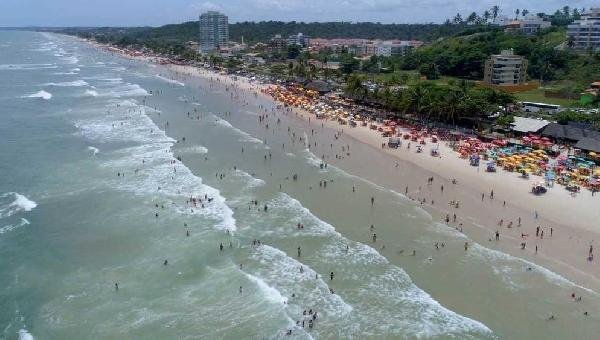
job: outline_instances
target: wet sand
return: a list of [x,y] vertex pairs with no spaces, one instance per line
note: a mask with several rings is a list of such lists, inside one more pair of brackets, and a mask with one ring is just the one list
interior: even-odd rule
[[[461,228],[464,233],[475,240],[490,247],[533,262],[553,270],[582,285],[596,290],[600,290],[600,268],[587,260],[589,247],[600,234],[593,221],[600,220],[597,196],[592,197],[590,192],[584,191],[574,198],[561,186],[557,185],[542,196],[535,196],[530,193],[531,184],[536,180],[534,175],[530,180],[520,179],[517,174],[506,172],[500,169],[495,173],[486,173],[483,166],[479,168],[469,166],[467,160],[462,159],[443,142],[438,145],[441,157],[432,157],[429,153],[433,145],[428,143],[423,149],[423,153],[417,154],[414,141],[408,150],[406,140],[399,149],[381,148],[382,143],[387,143],[387,138],[382,138],[379,132],[363,127],[350,128],[333,121],[318,120],[311,114],[299,108],[291,108],[293,115],[284,116],[304,121],[309,137],[311,129],[323,129],[318,133],[338,145],[337,150],[320,149],[319,145],[311,150],[319,157],[325,154],[327,163],[338,165],[352,174],[368,179],[377,184],[404,194],[408,185],[407,196],[416,201],[425,199],[426,203],[421,206],[434,215],[435,220],[443,221],[449,214],[451,227]],[[259,91],[266,86],[250,82],[244,78],[235,79],[226,75],[187,66],[169,65],[172,70],[182,75],[212,79],[221,84],[273,101],[271,97]],[[335,154],[342,154],[340,147],[352,141],[365,145],[364,152],[357,152],[357,148],[351,146],[350,155],[336,160]],[[460,201],[459,209],[449,205],[449,201]],[[500,242],[493,242],[497,230],[500,234]],[[434,179],[431,185],[426,184],[429,177]],[[526,243],[525,251],[521,249],[522,241]],[[536,229],[539,225],[540,233],[536,238]],[[522,225],[517,227],[520,216]],[[494,199],[489,197],[493,189]],[[452,184],[453,179],[457,180],[458,184]],[[458,217],[454,223],[453,214]],[[333,138],[338,133],[339,139]],[[540,237],[543,230],[544,238]]]

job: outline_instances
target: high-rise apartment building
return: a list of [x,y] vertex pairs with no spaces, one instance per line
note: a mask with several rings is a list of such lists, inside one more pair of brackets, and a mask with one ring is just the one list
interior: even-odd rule
[[221,13],[214,11],[210,11],[200,15],[199,22],[199,27],[200,37],[199,48],[201,53],[209,53],[227,47],[229,36],[228,17]]
[[580,50],[586,50],[590,49],[600,51],[600,7],[595,8],[591,8],[582,15],[580,20],[577,20],[568,26],[567,33],[569,47]]

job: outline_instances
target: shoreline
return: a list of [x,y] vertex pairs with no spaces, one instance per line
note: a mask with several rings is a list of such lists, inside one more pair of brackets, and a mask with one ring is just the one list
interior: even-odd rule
[[[425,151],[418,156],[413,150],[381,148],[381,143],[388,140],[381,137],[378,132],[361,127],[351,128],[329,120],[318,120],[307,111],[296,107],[290,107],[296,114],[291,116],[309,125],[321,123],[332,133],[343,131],[340,138],[347,137],[370,147],[371,151],[383,154],[395,161],[402,162],[411,167],[414,173],[408,175],[408,182],[414,183],[415,173],[426,172],[435,178],[433,186],[426,186],[426,176],[420,175],[421,192],[416,187],[409,188],[408,197],[418,205],[417,197],[427,199],[427,203],[420,206],[434,216],[434,221],[442,222],[446,214],[452,215],[457,211],[445,204],[452,195],[462,203],[457,215],[462,215],[460,221],[448,225],[452,227],[462,222],[464,233],[481,244],[533,263],[546,267],[583,286],[597,291],[600,287],[600,270],[585,260],[588,246],[598,235],[585,221],[600,219],[600,210],[594,212],[590,192],[573,198],[563,188],[556,186],[543,197],[535,197],[527,191],[519,192],[511,197],[511,192],[523,187],[521,179],[501,170],[491,174],[470,166],[445,144],[439,143],[442,158],[433,158]],[[269,86],[250,82],[244,78],[234,79],[230,76],[194,67],[170,64],[164,67],[178,74],[217,80],[224,86],[229,85],[262,97],[276,105],[281,104],[260,90]],[[364,173],[357,174],[352,164],[347,164],[346,159],[330,159],[326,161],[352,173],[386,188],[401,192],[404,187],[397,181],[382,181],[377,178],[370,178]],[[580,217],[578,224],[569,226],[563,221],[573,215],[565,209],[557,210],[568,197],[574,205],[587,199],[588,206],[579,205],[580,211],[588,214],[588,218]],[[502,239],[509,239],[507,243],[489,245],[495,231],[499,229]],[[517,216],[522,218],[522,227],[506,228],[511,215],[515,225]],[[546,239],[535,237],[536,224],[546,231]],[[521,250],[519,246],[522,241],[521,233],[528,234],[526,250]],[[486,193],[483,211],[480,204],[481,193]],[[443,195],[434,189],[444,184],[445,191]],[[490,187],[496,194],[493,200],[488,198]],[[496,226],[499,219],[504,219],[504,226]],[[458,179],[458,185],[452,185],[452,178]],[[428,204],[432,199],[439,204]],[[537,254],[532,250],[538,245]],[[506,198],[506,206],[501,205]],[[539,198],[545,202],[536,202]],[[535,219],[535,210],[539,216]],[[551,227],[553,235],[549,237]],[[573,250],[578,247],[579,253]]]
[[[368,147],[373,152],[379,154],[389,161],[390,169],[382,169],[386,164],[378,164],[378,169],[362,169],[349,160],[355,160],[356,156],[340,159],[329,159],[327,162],[388,189],[403,193],[406,183],[411,183],[407,195],[418,206],[418,199],[425,199],[427,203],[420,206],[433,216],[433,222],[442,222],[446,214],[459,216],[456,223],[447,223],[458,230],[458,223],[462,223],[462,232],[473,240],[494,250],[498,250],[549,269],[582,286],[598,292],[600,285],[600,270],[586,261],[587,248],[599,234],[588,221],[600,219],[600,210],[594,211],[594,203],[589,192],[583,192],[573,199],[563,187],[555,186],[543,197],[535,197],[525,190],[523,180],[502,170],[492,174],[470,166],[444,143],[440,143],[441,158],[434,158],[429,155],[429,145],[424,147],[424,152],[419,155],[403,147],[397,149],[381,148],[381,143],[388,140],[381,137],[379,132],[361,127],[352,128],[327,120],[318,120],[310,113],[300,108],[292,107],[295,116],[309,126],[320,123],[331,133],[342,132],[339,138],[349,138]],[[177,74],[212,80],[218,79],[218,83],[258,96],[276,105],[281,104],[261,90],[269,86],[252,82],[244,78],[230,76],[191,66],[170,64],[160,64],[165,68]],[[121,53],[124,57],[150,63],[156,63],[157,59],[153,57],[137,56]],[[512,220],[516,226],[516,217],[522,217],[522,227],[507,228],[506,223]],[[535,236],[535,229],[538,224],[547,233],[544,239]],[[403,175],[393,176],[394,162],[400,162]],[[445,203],[451,200],[461,201],[460,209],[455,209]],[[502,242],[492,242],[495,230],[499,230]],[[369,172],[382,172],[390,176],[369,176]],[[425,179],[434,176],[434,185],[428,186]],[[493,200],[489,198],[489,190],[494,190],[495,196]],[[520,243],[527,242],[527,250],[521,250]],[[107,47],[93,42],[85,41],[103,49]],[[505,222],[501,227],[497,223],[501,218]],[[442,194],[439,189],[442,184],[446,189]],[[458,181],[457,186],[451,183],[455,177]],[[110,48],[110,52],[119,53],[116,49]],[[534,218],[536,211],[540,217]],[[537,246],[537,254],[532,250]],[[486,196],[482,201],[481,193]],[[550,227],[553,231],[550,237]]]

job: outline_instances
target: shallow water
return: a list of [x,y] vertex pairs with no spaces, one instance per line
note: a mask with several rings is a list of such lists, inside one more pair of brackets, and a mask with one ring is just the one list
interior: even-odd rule
[[[359,166],[321,168],[320,151],[325,153],[332,139],[331,132],[279,113],[280,123],[270,114],[268,129],[257,121],[263,104],[270,113],[272,104],[250,95],[231,101],[232,92],[220,85],[176,75],[160,67],[153,67],[105,53],[68,37],[31,32],[0,32],[0,42],[9,46],[0,57],[0,171],[0,273],[0,328],[4,338],[212,338],[280,338],[289,328],[297,338],[593,338],[600,329],[598,296],[545,269],[477,243],[452,228],[433,220],[428,213],[402,195],[376,184],[378,180],[352,174]],[[362,144],[346,141],[354,154],[366,154],[369,162],[384,161]],[[303,310],[314,309],[319,315],[311,329]],[[570,302],[571,291],[584,296],[582,303]],[[204,199],[195,205],[188,202],[191,197]],[[444,242],[444,247],[436,251],[434,242]],[[551,314],[558,315],[554,322],[544,320]],[[462,249],[466,240],[471,244],[469,252]],[[306,140],[319,146],[308,150]]]

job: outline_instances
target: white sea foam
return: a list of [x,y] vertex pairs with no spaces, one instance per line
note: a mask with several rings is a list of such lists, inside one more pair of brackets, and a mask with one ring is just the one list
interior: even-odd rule
[[88,150],[94,155],[95,155],[99,153],[99,149],[93,146],[88,146]]
[[91,90],[87,89],[86,91],[85,89],[84,95],[86,96],[97,97],[99,95],[97,91],[95,90]]
[[42,90],[35,93],[28,95],[23,96],[22,98],[40,98],[45,100],[49,100],[52,98],[52,94],[46,91]]
[[[299,222],[306,224],[302,232],[304,238],[308,235],[326,237],[320,239],[326,243],[313,255],[344,273],[349,273],[349,280],[356,280],[355,284],[349,284],[357,287],[366,300],[375,303],[355,307],[354,312],[342,319],[352,325],[360,324],[360,331],[372,334],[394,334],[411,337],[466,336],[473,334],[489,336],[491,332],[484,324],[458,314],[442,306],[428,294],[412,283],[410,277],[400,268],[393,265],[383,256],[370,246],[349,240],[335,231],[334,227],[316,217],[298,201],[285,194],[279,194],[277,198],[268,202],[269,211],[277,212],[266,217],[272,219],[271,215],[285,216],[285,222],[277,221],[268,221],[271,226],[281,223],[288,223],[287,233],[282,233],[281,237],[290,237],[289,224]],[[260,270],[258,275],[272,286],[287,294],[287,282],[301,282],[299,270],[300,263],[275,250],[265,247],[268,252],[252,255],[261,261],[266,268]],[[314,279],[314,272],[309,268],[305,268],[305,274]],[[295,284],[290,292],[296,291],[304,285]],[[313,227],[326,233],[312,233]],[[297,294],[301,298],[307,293]],[[272,275],[267,269],[275,270]],[[306,305],[322,305],[326,303],[322,303]],[[369,268],[366,272],[360,268]],[[338,311],[343,308],[332,308]],[[295,216],[290,221],[289,216]]]
[[19,340],[35,340],[35,339],[32,334],[31,334],[25,329],[20,329],[18,332]]
[[478,338],[492,335],[492,331],[481,322],[462,316],[442,306],[428,294],[413,284],[407,274],[400,268],[390,265],[383,273],[369,276],[359,290],[365,299],[372,302],[372,305],[365,305],[366,312],[374,321],[366,327],[372,328],[376,333],[401,335],[408,338],[433,338],[437,337]]
[[109,101],[110,103],[111,104],[107,106],[114,107],[118,107],[116,106],[127,108],[134,108],[139,107],[138,102],[137,100],[133,99],[126,99],[122,100],[118,99],[114,99]]
[[159,74],[157,74],[156,77],[164,81],[169,83],[174,84],[181,86],[185,86],[185,84],[179,81],[162,76]]
[[29,199],[25,196],[15,192],[9,192],[4,194],[0,195],[0,218],[3,218],[11,216],[19,212],[27,212],[33,210],[37,205],[37,203]]
[[[280,295],[282,293],[287,296],[296,295],[294,303],[301,302],[303,306],[320,306],[322,312],[329,316],[343,317],[352,311],[353,307],[348,304],[338,295],[331,294],[329,287],[325,281],[320,277],[315,279],[317,273],[307,265],[292,258],[280,250],[268,245],[262,245],[254,249],[252,257],[262,265],[256,270],[258,276],[262,277],[267,283],[276,288]],[[301,266],[303,268],[303,272],[298,271]]]
[[63,60],[69,64],[76,64],[80,61],[79,60],[76,56],[66,56],[68,57],[63,57],[62,60]]
[[258,144],[262,144],[264,142],[248,133],[233,126],[226,120],[219,117],[215,115],[215,120],[216,124],[230,129],[243,137],[239,141],[254,143]]
[[[103,97],[118,98],[127,97],[131,97],[150,96],[151,94],[137,84],[126,83],[124,84],[122,83],[120,78],[115,78],[111,79],[100,79],[108,82],[97,87],[92,86],[93,90],[86,90],[83,94],[84,96]],[[107,88],[106,85],[118,85]]]
[[510,276],[518,275],[524,273],[526,268],[532,268],[534,272],[542,275],[548,281],[563,287],[575,287],[586,291],[595,295],[599,294],[593,290],[575,283],[556,273],[544,267],[522,258],[511,255],[498,250],[488,248],[469,239],[468,236],[445,224],[439,222],[432,225],[436,231],[461,240],[468,240],[472,249],[468,254],[470,256],[476,256],[491,264],[493,271],[503,280],[513,288],[519,288],[526,287],[526,285],[520,285],[511,280]]
[[208,149],[206,147],[199,145],[196,145],[192,146],[181,148],[176,151],[179,153],[187,153],[200,154],[204,154],[208,153]]
[[[182,163],[176,160],[171,150],[175,140],[167,136],[164,131],[159,129],[145,113],[151,108],[143,106],[138,106],[139,110],[129,110],[128,117],[106,115],[94,119],[78,121],[75,125],[79,128],[84,137],[97,143],[112,142],[133,142],[139,145],[118,150],[107,155],[112,158],[103,163],[103,167],[110,167],[118,171],[130,171],[139,170],[136,175],[128,177],[126,181],[113,180],[109,184],[117,189],[126,191],[145,196],[154,195],[165,196],[174,202],[169,207],[182,214],[203,216],[216,220],[215,227],[235,231],[236,227],[233,211],[226,205],[225,198],[221,196],[219,191],[202,183],[202,179],[196,176]],[[191,196],[196,197],[206,196],[213,198],[213,202],[205,202],[205,208],[187,206],[182,202]],[[116,105],[117,101],[111,101],[111,105]],[[133,101],[127,103],[134,105]]]
[[11,224],[0,227],[0,234],[3,234],[8,232],[19,228],[26,225],[29,225],[30,223],[27,219],[23,218],[21,218],[19,222],[16,224]]
[[275,198],[267,203],[270,208],[280,212],[282,216],[293,216],[287,221],[288,225],[283,232],[289,232],[290,225],[294,226],[298,223],[304,224],[303,234],[320,235],[324,235],[331,234],[341,236],[335,229],[333,226],[317,217],[307,208],[302,205],[299,201],[285,193],[280,192]]
[[251,281],[254,282],[264,295],[267,300],[273,302],[273,303],[284,304],[287,302],[287,299],[282,296],[280,292],[276,289],[270,286],[263,280],[253,275],[246,273],[243,274]]
[[491,262],[495,266],[502,266],[501,261],[508,262],[513,264],[520,263],[522,267],[523,272],[525,268],[531,268],[534,273],[538,273],[544,276],[548,281],[563,287],[573,288],[573,287],[581,289],[591,294],[598,295],[598,293],[593,290],[575,283],[556,273],[544,267],[527,260],[496,250],[488,248],[476,243],[474,243],[472,247],[474,254],[485,258]]
[[46,86],[66,87],[78,87],[87,86],[88,84],[86,81],[82,80],[75,80],[77,81],[65,82],[53,83],[49,83],[43,84]]
[[54,69],[59,67],[53,64],[0,64],[0,71],[5,70],[31,70],[50,69]]
[[234,171],[235,175],[240,177],[244,179],[247,184],[247,187],[251,188],[256,187],[262,186],[266,184],[264,180],[257,178],[254,177],[248,173],[239,169],[238,169]]
[[100,93],[100,96],[115,97],[115,98],[124,97],[147,96],[151,96],[148,92],[137,84],[132,84],[129,83],[119,86],[113,88],[107,92]]

